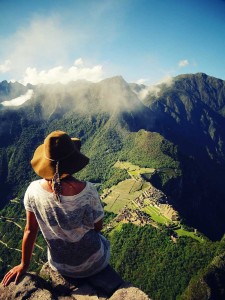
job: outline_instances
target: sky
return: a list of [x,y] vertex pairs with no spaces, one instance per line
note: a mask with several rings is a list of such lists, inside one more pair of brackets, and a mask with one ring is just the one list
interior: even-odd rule
[[121,76],[128,82],[142,83],[148,85],[159,83],[181,74],[202,72],[215,77],[225,80],[225,0],[219,0],[60,0],[37,0],[33,1],[25,0],[0,0],[0,81],[18,81],[25,85],[29,83],[35,84],[60,82],[66,83],[72,80],[84,79],[95,82],[114,76]]

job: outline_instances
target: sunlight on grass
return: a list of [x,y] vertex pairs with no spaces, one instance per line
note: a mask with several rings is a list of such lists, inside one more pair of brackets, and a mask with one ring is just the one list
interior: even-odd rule
[[201,242],[205,242],[204,241],[203,237],[197,236],[195,232],[187,231],[183,229],[178,229],[174,231],[179,235],[177,236],[187,236],[197,240]]
[[149,207],[145,207],[144,210],[147,214],[149,214],[154,221],[158,223],[165,224],[165,225],[169,223],[171,223],[171,221],[160,213],[159,209],[156,209],[158,208],[151,206],[147,206]]

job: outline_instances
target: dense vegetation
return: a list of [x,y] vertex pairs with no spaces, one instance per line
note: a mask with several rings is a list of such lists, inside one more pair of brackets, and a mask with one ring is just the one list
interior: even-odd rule
[[[219,287],[223,290],[224,274],[224,260],[225,238],[218,242],[212,242],[206,238],[203,243],[188,237],[179,237],[175,243],[171,240],[169,232],[164,226],[157,229],[149,225],[142,227],[136,226],[132,224],[119,224],[118,226],[105,234],[109,239],[111,243],[111,263],[124,279],[132,282],[156,300],[170,300],[177,299],[184,300],[199,299],[200,300],[209,299],[202,297],[207,294],[206,283],[210,286],[215,293]],[[25,220],[25,213],[21,199],[14,199],[1,211],[0,226],[0,235],[1,243],[6,243],[0,245],[1,254],[0,267],[0,278],[2,278],[7,270],[11,267],[19,263],[21,258],[21,242]],[[34,271],[38,271],[47,259],[46,254],[46,245],[40,233],[37,239],[30,270]],[[112,213],[106,213],[105,220],[105,224],[111,221],[116,216]],[[217,291],[217,298],[211,298],[218,300],[222,292]],[[211,279],[212,283],[209,282],[212,277],[217,279]],[[204,282],[201,278],[206,278]],[[219,283],[215,286],[215,281]],[[203,285],[201,289],[199,287]]]
[[[182,298],[181,296],[192,277],[200,272],[213,260],[214,256],[218,255],[224,251],[224,241],[216,242],[206,241],[202,243],[191,238],[185,237],[181,237],[174,243],[171,239],[166,230],[159,230],[147,225],[143,227],[139,227],[132,224],[125,224],[114,229],[109,235],[112,249],[111,261],[114,266],[125,279],[133,282],[156,300],[191,299],[191,298]],[[202,299],[204,298],[192,298],[194,299]]]
[[206,300],[210,299],[215,300],[225,300],[225,265],[224,240],[221,244],[222,248],[219,255],[215,256],[215,257],[209,265],[196,276],[192,278],[189,285],[185,291],[182,296],[182,300],[192,300],[197,299]]
[[[170,202],[179,213],[185,223],[194,227],[216,241],[207,240],[203,243],[188,237],[180,237],[176,243],[172,242],[165,228],[157,229],[149,226],[139,227],[129,224],[113,229],[108,235],[112,245],[112,253],[111,262],[126,280],[132,281],[155,299],[205,299],[206,291],[212,290],[212,299],[221,299],[224,284],[224,239],[220,240],[225,232],[224,216],[225,212],[224,197],[225,134],[223,130],[225,123],[224,115],[225,107],[225,85],[223,81],[200,74],[176,77],[172,86],[161,86],[158,97],[150,94],[141,103],[122,78],[116,78],[98,84],[84,83],[71,83],[66,88],[60,85],[35,87],[35,97],[18,109],[7,109],[0,106],[0,209],[0,277],[11,266],[19,262],[25,214],[22,202],[24,192],[30,181],[37,178],[30,166],[29,162],[36,147],[43,142],[44,138],[49,132],[59,129],[81,139],[83,152],[90,157],[90,164],[76,176],[80,178],[94,182],[100,191],[127,178],[128,174],[125,170],[113,168],[118,160],[130,162],[141,167],[156,168],[155,174],[144,174],[143,177],[165,192]],[[37,245],[30,270],[38,270],[46,259],[46,246],[40,234],[37,240]],[[0,102],[5,100],[10,95],[16,96],[13,85],[3,81],[0,85]],[[106,222],[110,222],[116,215],[106,213]],[[22,86],[16,86],[17,90],[23,92],[27,89]],[[214,293],[219,290],[220,295]]]
[[[23,206],[22,199],[17,198],[13,200],[1,211],[0,224],[0,262],[0,280],[7,270],[12,267],[20,263],[21,259],[21,249],[23,233],[25,222],[26,214]],[[46,260],[46,244],[41,234],[39,232],[36,242],[36,246],[34,251],[30,269],[34,271],[38,271]]]

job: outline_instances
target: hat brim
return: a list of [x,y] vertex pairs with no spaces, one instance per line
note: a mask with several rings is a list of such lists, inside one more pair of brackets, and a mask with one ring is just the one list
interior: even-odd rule
[[[52,179],[56,171],[56,165],[57,161],[53,161],[45,157],[44,152],[44,144],[41,144],[35,151],[32,159],[31,162],[32,167],[36,174],[43,178],[48,179]],[[89,162],[89,158],[87,157],[76,149],[75,149],[73,153],[68,157],[67,158],[60,161],[59,162],[59,172],[60,178],[63,178],[69,175],[71,175],[83,169]]]

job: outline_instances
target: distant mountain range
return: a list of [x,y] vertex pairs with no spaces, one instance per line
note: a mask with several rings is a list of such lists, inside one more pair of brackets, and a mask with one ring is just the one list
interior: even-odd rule
[[[196,294],[196,287],[203,277],[211,280],[214,266],[214,261],[219,262],[217,272],[222,272],[217,285],[212,284],[212,290],[217,291],[225,272],[224,263],[224,242],[225,224],[224,220],[225,210],[225,129],[225,81],[200,73],[177,76],[166,82],[151,87],[137,84],[129,84],[120,76],[106,79],[97,83],[82,81],[72,82],[66,85],[59,84],[34,86],[29,84],[24,86],[17,82],[13,83],[5,81],[0,83],[0,206],[0,244],[7,248],[0,251],[3,258],[0,262],[1,275],[13,259],[17,260],[20,253],[16,250],[11,256],[7,250],[19,248],[19,241],[8,236],[8,232],[14,232],[19,239],[21,232],[20,228],[24,217],[20,199],[30,181],[37,178],[29,165],[34,149],[41,144],[48,133],[58,129],[80,138],[82,142],[82,150],[90,159],[90,164],[78,174],[78,178],[88,180],[95,183],[101,193],[106,188],[110,188],[128,177],[126,170],[115,168],[115,163],[119,161],[144,168],[154,168],[153,174],[143,174],[143,179],[148,181],[166,195],[168,203],[179,213],[182,223],[194,228],[212,240],[222,240],[217,244],[195,244],[187,239],[181,240],[176,249],[171,246],[170,233],[171,228],[160,227],[160,233],[155,229],[144,228],[139,230],[132,224],[119,233],[112,234],[115,264],[122,248],[140,244],[140,252],[123,251],[124,259],[128,265],[132,262],[132,272],[142,270],[149,260],[148,251],[154,251],[154,247],[161,247],[162,257],[156,256],[154,264],[158,265],[161,259],[170,259],[170,251],[180,253],[179,262],[185,261],[190,270],[208,267],[198,278],[191,281],[190,288],[186,290],[187,299]],[[164,275],[167,270],[158,270],[153,277],[146,273],[144,290],[153,295],[155,276],[159,273]],[[170,294],[182,293],[193,275],[187,273],[181,288],[178,284]],[[214,253],[205,253],[205,248],[215,249],[215,259],[210,263]],[[199,251],[203,251],[205,265],[198,264],[201,255]],[[212,283],[205,281],[201,291],[206,291]],[[124,274],[130,274],[120,261],[119,267]],[[133,263],[136,259],[141,262],[134,271]],[[40,250],[45,247],[43,240],[38,240]],[[182,263],[178,266],[174,259],[174,271],[177,267],[182,268]],[[44,254],[40,253],[35,255],[36,261]],[[147,244],[143,241],[147,236],[151,237]],[[173,277],[173,273],[169,273],[168,284]],[[191,257],[187,263],[182,255]],[[169,289],[162,286],[161,292]],[[162,299],[158,293],[155,299]],[[18,219],[14,218],[16,209]],[[114,213],[107,218],[114,218]],[[142,261],[143,255],[147,258]],[[161,281],[159,276],[159,286]]]
[[[67,130],[71,134],[78,136],[82,139],[84,149],[88,146],[90,154],[98,156],[101,146],[107,142],[108,151],[114,151],[114,157],[118,156],[128,135],[134,131],[138,136],[138,131],[142,129],[146,131],[158,133],[178,149],[175,160],[179,161],[182,172],[182,180],[173,185],[173,190],[169,184],[162,187],[171,196],[171,202],[189,224],[198,228],[209,236],[221,236],[225,231],[225,225],[223,218],[225,211],[224,169],[225,161],[225,82],[201,73],[190,75],[181,75],[173,78],[169,84],[163,83],[153,87],[128,83],[121,77],[115,77],[104,80],[98,83],[83,81],[72,82],[66,85],[59,84],[34,86],[30,85],[24,86],[16,82],[14,83],[4,81],[0,83],[0,101],[2,105],[0,111],[0,149],[1,157],[0,184],[4,199],[21,184],[22,180],[28,181],[33,174],[28,163],[31,154],[36,145],[42,142],[45,134],[52,130],[59,129]],[[16,99],[26,94],[28,90],[33,90],[30,99],[20,106],[10,106],[4,105],[5,101]],[[18,174],[18,165],[24,164],[24,174]],[[103,170],[97,181],[104,182]],[[99,145],[97,149],[93,148],[95,144]],[[146,140],[146,144],[152,141]],[[9,192],[8,185],[11,187]]]

